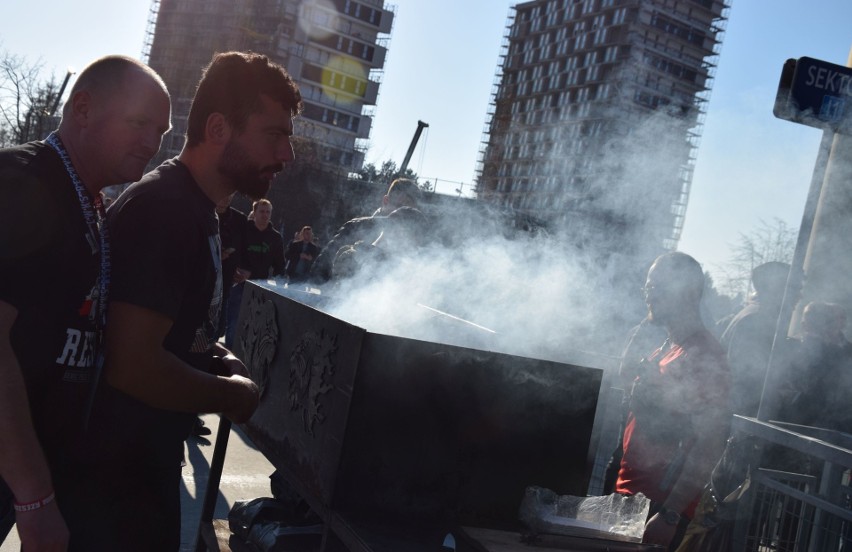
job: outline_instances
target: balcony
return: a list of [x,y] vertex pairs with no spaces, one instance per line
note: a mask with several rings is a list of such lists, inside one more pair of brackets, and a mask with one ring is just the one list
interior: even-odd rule
[[365,93],[363,97],[363,101],[365,105],[376,105],[380,83],[376,82],[372,80],[367,80],[367,88]]
[[357,130],[356,137],[364,139],[368,138],[371,130],[372,122],[372,118],[368,116],[361,116]]
[[379,27],[379,32],[386,34],[390,34],[392,28],[394,16],[395,16],[394,12],[389,10],[383,10]]

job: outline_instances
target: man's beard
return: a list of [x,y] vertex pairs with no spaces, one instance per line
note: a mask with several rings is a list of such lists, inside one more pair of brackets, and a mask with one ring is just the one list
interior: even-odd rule
[[232,138],[225,147],[218,164],[218,171],[230,180],[232,185],[235,190],[255,200],[265,197],[271,185],[271,181],[263,177],[264,172],[276,173],[282,169],[283,165],[269,166],[258,169],[253,166],[245,150]]

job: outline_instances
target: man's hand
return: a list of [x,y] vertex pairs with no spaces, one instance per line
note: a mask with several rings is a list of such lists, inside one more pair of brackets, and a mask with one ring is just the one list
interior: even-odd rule
[[247,368],[241,360],[229,352],[227,355],[221,357],[222,363],[226,370],[226,376],[232,376],[237,375],[246,378],[251,378]]
[[238,284],[244,282],[252,276],[250,271],[239,268],[237,268],[234,275],[233,280],[233,284]]
[[214,374],[226,379],[227,387],[226,397],[227,407],[221,412],[235,423],[243,423],[249,419],[257,407],[259,400],[259,391],[257,385],[252,382],[247,369],[243,362],[227,349],[217,342],[213,347],[214,356]]
[[228,378],[229,385],[228,392],[228,408],[222,413],[235,423],[243,423],[249,420],[258,406],[259,398],[259,390],[256,384],[246,377],[235,374]]
[[21,542],[22,550],[26,552],[66,552],[69,541],[69,531],[62,517],[57,505],[55,500],[42,507],[34,510],[23,512],[16,512],[15,517],[18,532]]
[[648,544],[655,544],[668,547],[674,537],[675,533],[677,529],[677,525],[672,525],[666,522],[661,514],[657,513],[647,522],[643,536],[642,542]]

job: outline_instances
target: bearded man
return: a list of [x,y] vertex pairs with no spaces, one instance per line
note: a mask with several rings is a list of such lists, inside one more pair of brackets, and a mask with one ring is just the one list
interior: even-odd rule
[[86,550],[143,550],[178,551],[180,544],[180,487],[183,446],[198,413],[220,412],[236,423],[246,422],[258,405],[258,388],[249,378],[244,364],[217,341],[222,293],[220,241],[215,205],[236,191],[258,199],[266,194],[275,174],[295,157],[289,138],[293,132],[293,119],[303,108],[298,88],[286,71],[263,55],[232,52],[217,54],[204,71],[191,106],[185,147],[177,158],[168,160],[127,189],[110,208],[108,221],[113,240],[113,291],[108,313],[111,326],[106,337],[105,387],[92,414],[93,429],[104,444],[92,464],[93,472],[81,482],[100,516],[93,519],[92,541]]

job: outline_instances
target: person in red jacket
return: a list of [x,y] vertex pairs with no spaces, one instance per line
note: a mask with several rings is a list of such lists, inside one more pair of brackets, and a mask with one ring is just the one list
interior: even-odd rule
[[623,455],[616,487],[617,492],[631,495],[641,493],[653,502],[643,538],[644,542],[676,548],[714,466],[722,455],[730,426],[730,373],[723,348],[702,323],[699,305],[704,286],[704,274],[698,262],[688,255],[675,252],[660,256],[650,268],[644,290],[650,319],[666,329],[669,338],[664,345],[651,354],[633,383],[628,416],[623,438]]

